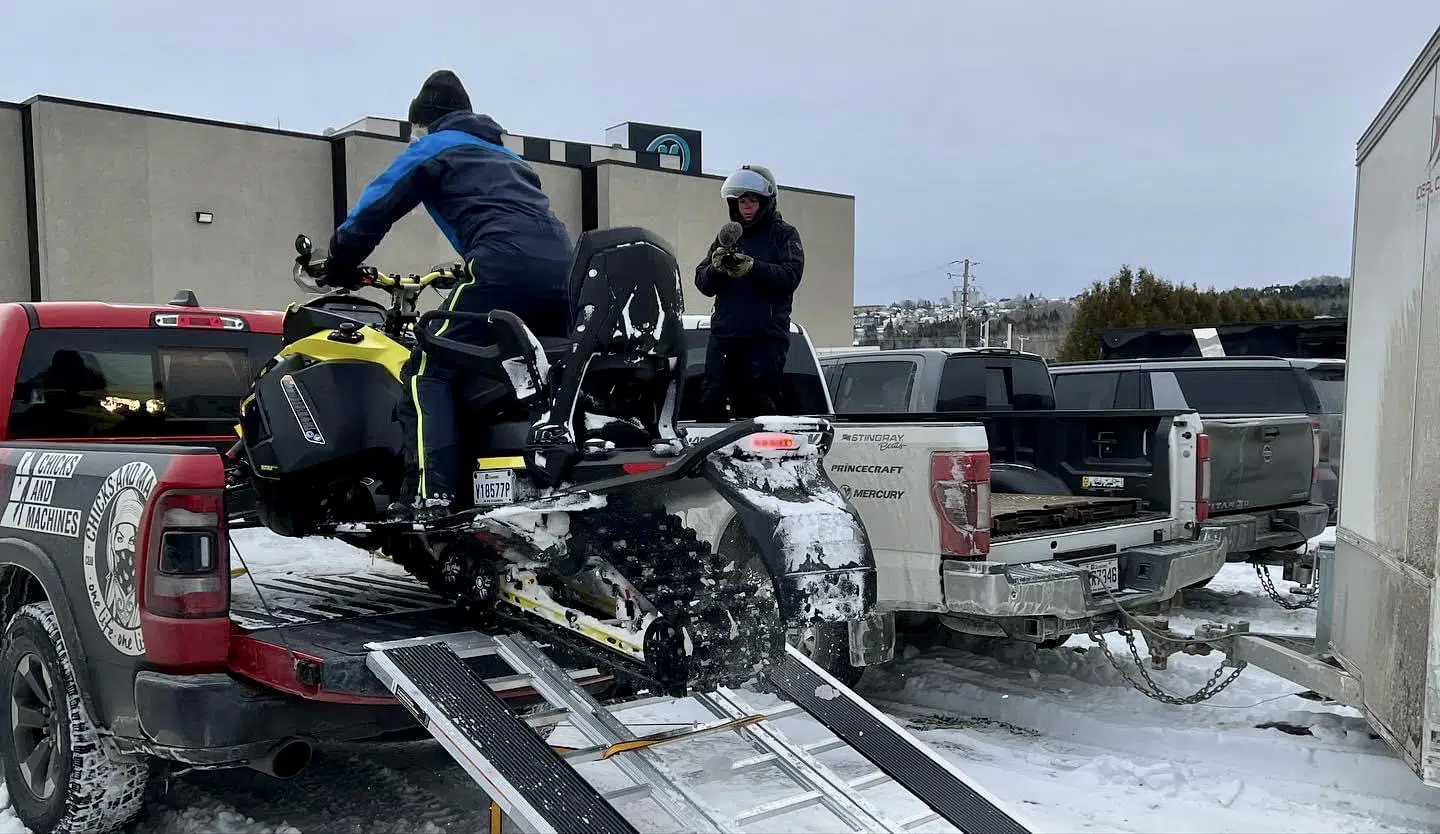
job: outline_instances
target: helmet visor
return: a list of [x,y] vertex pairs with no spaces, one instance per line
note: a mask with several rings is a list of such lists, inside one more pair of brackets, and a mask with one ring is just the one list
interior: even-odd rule
[[722,197],[726,199],[734,199],[746,194],[752,194],[767,198],[774,197],[774,189],[769,181],[757,172],[747,169],[743,169],[733,173],[723,182],[721,190]]

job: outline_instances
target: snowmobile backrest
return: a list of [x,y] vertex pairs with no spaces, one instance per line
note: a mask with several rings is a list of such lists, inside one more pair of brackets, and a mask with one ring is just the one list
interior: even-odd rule
[[587,231],[579,239],[569,279],[569,293],[575,341],[591,341],[592,350],[607,355],[642,355],[679,356],[681,351],[683,296],[678,261],[670,245],[657,235],[642,227],[620,227]]
[[[545,348],[518,316],[503,310],[495,310],[485,313],[433,310],[422,315],[415,325],[414,332],[417,343],[425,353],[440,361],[486,378],[507,383],[516,401],[523,403],[545,392],[549,377],[549,359]],[[474,326],[488,328],[492,343],[479,345],[466,343],[440,335],[436,326],[443,321],[465,321]]]
[[557,370],[550,410],[536,421],[527,444],[527,468],[544,487],[561,483],[582,455],[581,446],[586,430],[582,406],[601,399],[604,413],[617,418],[636,420],[651,441],[674,439],[673,413],[683,354],[683,294],[678,261],[671,247],[659,236],[638,226],[586,231],[578,241],[568,287],[572,313],[574,352]]

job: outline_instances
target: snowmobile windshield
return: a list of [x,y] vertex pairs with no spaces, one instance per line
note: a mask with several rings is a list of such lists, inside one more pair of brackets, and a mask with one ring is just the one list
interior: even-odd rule
[[769,180],[753,170],[743,169],[733,173],[723,182],[721,190],[722,197],[726,199],[734,199],[746,194],[754,194],[763,197],[774,197],[774,189]]

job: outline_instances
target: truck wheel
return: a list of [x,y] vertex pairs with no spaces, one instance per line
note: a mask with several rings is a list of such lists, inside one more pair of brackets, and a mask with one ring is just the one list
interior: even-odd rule
[[787,635],[787,640],[798,648],[814,663],[849,688],[853,688],[863,675],[864,667],[857,667],[851,664],[849,658],[849,637],[847,625],[840,623],[822,623],[808,626],[802,629],[792,629]]
[[150,770],[142,760],[111,758],[81,701],[76,678],[52,605],[47,601],[25,605],[14,614],[5,631],[0,653],[0,765],[13,807],[21,821],[34,832],[109,832],[127,825],[140,813]]
[[[855,667],[849,661],[848,627],[841,623],[827,623],[817,626],[813,625],[800,629],[788,629],[786,635],[787,642],[799,649],[815,664],[848,687],[853,687],[864,673],[863,667]],[[773,581],[760,556],[752,554],[745,563],[746,569],[761,586],[770,588],[770,594],[774,593]]]

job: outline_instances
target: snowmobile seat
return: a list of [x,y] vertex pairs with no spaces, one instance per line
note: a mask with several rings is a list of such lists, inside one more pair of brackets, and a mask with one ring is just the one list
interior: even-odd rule
[[582,456],[581,446],[587,432],[586,413],[592,409],[641,429],[623,432],[626,443],[636,449],[675,439],[673,413],[683,357],[683,295],[678,261],[671,247],[659,236],[638,226],[585,231],[578,242],[567,289],[572,310],[574,352],[555,371],[551,409],[533,424],[524,454],[531,476],[544,487],[562,483]]
[[[464,369],[459,385],[458,398],[461,411],[470,419],[481,419],[492,416],[511,407],[529,402],[545,391],[550,367],[561,361],[571,353],[575,345],[571,339],[535,337],[517,316],[503,310],[475,313],[436,310],[425,313],[415,325],[416,339],[426,353],[434,359]],[[489,328],[493,341],[478,345],[460,342],[435,333],[434,324],[446,320],[479,323]]]

